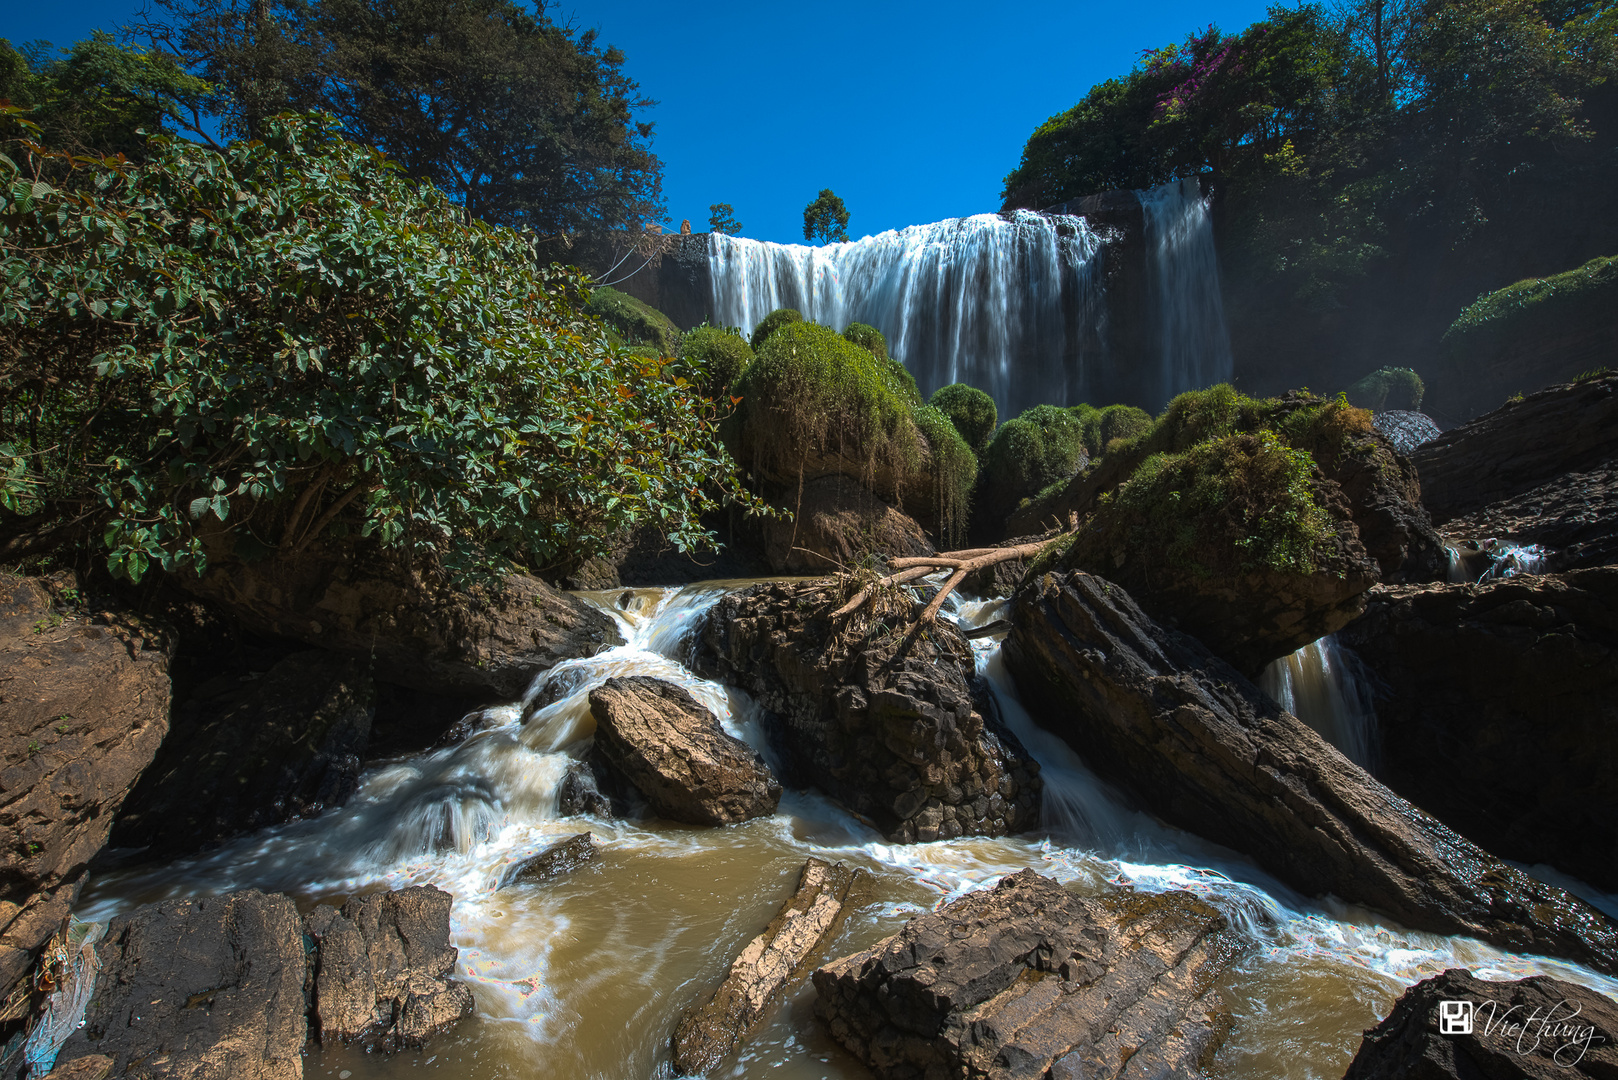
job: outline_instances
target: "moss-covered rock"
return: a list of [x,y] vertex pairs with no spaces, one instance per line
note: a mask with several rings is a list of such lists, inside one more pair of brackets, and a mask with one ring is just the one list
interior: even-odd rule
[[874,327],[861,323],[850,323],[844,330],[842,336],[847,340],[870,352],[880,360],[888,360],[888,351],[885,336]]
[[1389,410],[1419,411],[1425,392],[1423,380],[1413,369],[1400,367],[1384,367],[1362,378],[1344,392],[1348,402],[1356,407],[1378,412]]
[[1526,279],[1483,296],[1463,310],[1441,339],[1445,365],[1468,412],[1489,410],[1513,393],[1536,391],[1609,363],[1618,346],[1618,322],[1611,314],[1618,309],[1618,256],[1595,259],[1575,269],[1547,277]]
[[720,398],[728,394],[754,357],[753,349],[737,329],[704,324],[686,333],[681,344],[681,357],[691,369],[694,379],[708,397]]
[[605,322],[617,333],[625,344],[633,346],[650,346],[656,349],[656,356],[674,356],[682,337],[679,328],[669,317],[632,296],[610,287],[601,287],[592,291],[586,311]]
[[[929,405],[918,405],[912,410],[913,419],[927,442],[931,461],[930,474],[933,486],[932,518],[936,520],[940,542],[949,547],[957,547],[965,541],[969,510],[978,472],[978,459],[951,421],[941,410]],[[920,500],[912,498],[912,505],[920,504]]]
[[[1001,425],[982,456],[978,493],[979,518],[985,526],[1004,522],[1022,501],[1031,500],[1046,488],[1065,482],[1088,464],[1083,421],[1067,409],[1042,404]],[[1040,531],[1039,525],[1022,531],[1031,533]]]
[[928,403],[946,416],[975,454],[982,454],[987,448],[997,428],[998,416],[993,398],[983,391],[964,383],[954,383],[935,391]]
[[781,327],[804,321],[801,313],[794,309],[783,309],[772,310],[754,329],[751,338],[751,346],[755,353],[760,350],[768,337]]

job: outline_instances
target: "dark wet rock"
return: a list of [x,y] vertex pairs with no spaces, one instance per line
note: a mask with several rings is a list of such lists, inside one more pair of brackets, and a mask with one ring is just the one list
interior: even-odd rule
[[317,951],[312,960],[312,1032],[323,1045],[360,1040],[368,1047],[388,1051],[421,1046],[473,1012],[473,997],[465,984],[453,979],[458,950],[449,943],[452,895],[432,886],[414,886],[406,889],[349,898],[340,910],[324,903],[303,919],[303,930],[315,943]]
[[1443,581],[1447,563],[1442,541],[1423,502],[1423,489],[1416,467],[1383,433],[1371,431],[1338,458],[1329,458],[1320,465],[1326,476],[1340,488],[1349,506],[1349,516],[1367,553],[1377,562],[1383,583]]
[[1444,532],[1458,550],[1492,540],[1507,541],[1517,545],[1536,545],[1544,549],[1544,569],[1557,571],[1618,564],[1618,456],[1592,469],[1564,473],[1532,489],[1504,499],[1445,523]]
[[882,1080],[1042,1077],[1064,1080],[1098,1077],[1199,1078],[1229,1026],[1214,982],[1233,956],[1235,943],[1223,915],[1189,893],[1121,893],[1095,898],[1081,898],[1030,869],[910,921],[899,933],[864,952],[837,960],[815,972],[816,1008],[836,1039],[867,1063]]
[[588,695],[596,725],[595,750],[608,766],[643,794],[657,814],[678,821],[700,825],[725,825],[775,813],[782,789],[763,759],[750,746],[725,732],[714,715],[679,686],[649,677],[612,678]]
[[1392,789],[1499,856],[1527,863],[1547,863],[1608,891],[1618,891],[1618,668],[1618,566],[1555,575],[1514,577],[1477,584],[1411,586],[1375,589],[1365,615],[1338,635],[1374,673],[1383,689],[1376,703],[1382,749],[1380,776]]
[[973,835],[1005,835],[1037,824],[1041,791],[1037,763],[995,717],[986,687],[975,681],[971,647],[953,625],[942,619],[925,635],[908,637],[889,627],[909,622],[910,600],[895,599],[904,611],[890,622],[867,608],[856,614],[852,625],[834,629],[828,615],[846,599],[832,582],[759,584],[722,597],[702,625],[696,663],[700,673],[748,691],[766,712],[764,723],[790,783],[817,787],[897,841],[906,843]]
[[210,551],[208,570],[201,578],[178,574],[174,580],[195,595],[211,601],[252,632],[289,638],[369,660],[376,678],[408,687],[447,695],[478,694],[501,701],[519,698],[534,675],[566,659],[590,655],[620,640],[608,616],[530,576],[509,575],[497,591],[461,589],[427,580],[367,546],[321,541],[297,556],[246,563],[224,551]]
[[874,556],[922,556],[936,553],[919,523],[876,496],[857,481],[840,474],[807,481],[800,494],[789,490],[783,497],[784,505],[795,514],[792,518],[770,519],[765,525],[766,553],[774,573],[817,574],[851,570],[867,562]]
[[[1578,1077],[1607,1078],[1618,1076],[1618,1003],[1584,987],[1543,975],[1511,982],[1479,980],[1463,969],[1450,969],[1407,990],[1387,1017],[1367,1032],[1343,1080],[1493,1080],[1498,1077],[1531,1080],[1573,1080]],[[1470,1003],[1471,1032],[1440,1032],[1440,1002]]]
[[104,847],[115,814],[158,749],[169,727],[171,634],[128,613],[111,611],[89,616],[57,610],[39,580],[0,575],[0,829],[0,999],[26,973],[49,938],[62,924],[84,883],[87,863]]
[[1430,417],[1418,411],[1406,410],[1383,410],[1373,415],[1373,426],[1382,433],[1399,453],[1408,456],[1419,446],[1436,438],[1442,433],[1437,423]]
[[707,1003],[683,1014],[672,1037],[674,1071],[681,1076],[710,1073],[739,1046],[779,1002],[787,988],[805,978],[816,955],[849,915],[865,872],[810,857],[801,871],[797,888],[765,930],[744,948],[732,965],[725,980]]
[[151,854],[171,857],[214,845],[236,835],[339,807],[356,791],[375,708],[375,689],[362,661],[336,653],[306,651],[287,656],[260,677],[238,678],[228,673],[199,687],[173,715],[172,732],[126,801],[110,838],[115,847],[151,847]]
[[93,1053],[114,1057],[114,1075],[156,1075],[263,1080],[300,1080],[306,1029],[304,990],[306,964],[301,923],[293,900],[283,895],[246,891],[217,896],[164,901],[113,919],[98,949],[101,968],[83,1026],[68,1037],[57,1058],[65,1063]]
[[558,790],[558,814],[562,816],[587,815],[608,818],[619,816],[609,794],[605,793],[597,769],[591,761],[576,761],[569,764]]
[[1500,407],[1419,447],[1411,457],[1421,476],[1423,501],[1438,526],[1551,483],[1567,473],[1589,471],[1618,458],[1618,375],[1606,375],[1576,383],[1553,386]]
[[484,696],[463,694],[445,695],[410,689],[393,683],[377,682],[376,687],[376,707],[364,755],[368,761],[417,753],[435,746],[454,745],[464,740],[466,734],[455,735],[461,718],[485,713],[481,707],[487,700]]
[[593,860],[597,854],[591,832],[583,832],[548,846],[536,854],[519,860],[508,866],[500,876],[496,886],[497,890],[524,882],[540,882],[564,875]]
[[1150,810],[1170,823],[1252,856],[1277,877],[1308,895],[1330,894],[1380,910],[1413,929],[1476,937],[1509,949],[1567,957],[1609,973],[1618,972],[1618,927],[1588,905],[1501,862],[1381,785],[1195,640],[1155,625],[1122,589],[1090,574],[1048,574],[1022,588],[1013,602],[1013,628],[1005,647],[1005,660],[1034,716],[1074,747],[1097,772],[1131,791]]

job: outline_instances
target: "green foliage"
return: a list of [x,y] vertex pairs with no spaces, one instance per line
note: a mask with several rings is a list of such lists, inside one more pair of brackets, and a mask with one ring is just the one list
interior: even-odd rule
[[1155,453],[1144,460],[1125,483],[1107,495],[1068,553],[1073,563],[1103,570],[1131,561],[1160,562],[1186,569],[1201,577],[1225,576],[1262,569],[1295,574],[1311,574],[1317,566],[1317,549],[1330,532],[1332,521],[1317,499],[1313,458],[1305,451],[1291,448],[1272,431],[1229,435],[1198,442],[1182,453]]
[[847,227],[850,215],[842,199],[829,189],[822,189],[815,200],[804,209],[804,240],[823,243],[848,241]]
[[610,287],[593,288],[585,310],[591,315],[602,320],[615,330],[626,344],[654,346],[660,356],[674,356],[682,336],[679,328],[669,317],[634,297]]
[[769,314],[754,328],[751,339],[751,346],[755,353],[760,350],[766,339],[781,327],[802,321],[802,314],[793,309],[777,309]]
[[738,329],[716,327],[705,324],[685,333],[680,351],[682,359],[693,368],[695,380],[705,395],[719,400],[725,397],[753,359],[753,351]]
[[844,330],[842,336],[852,343],[870,352],[880,360],[885,361],[889,358],[885,336],[874,327],[860,323],[851,323]]
[[267,118],[285,110],[321,109],[338,118],[347,136],[393,156],[413,176],[431,181],[478,219],[533,229],[543,254],[576,261],[578,242],[604,243],[615,230],[635,233],[662,216],[661,163],[650,149],[652,124],[635,118],[649,103],[623,71],[625,56],[599,44],[595,30],[579,31],[518,0],[158,0],[168,19],[155,33],[195,69],[227,93],[226,124],[234,134],[257,136]]
[[796,319],[782,322],[768,336],[732,391],[743,399],[738,411],[745,463],[790,475],[798,471],[805,454],[818,450],[866,462],[867,482],[881,469],[902,478],[915,477],[921,465],[917,433],[910,406],[895,389],[890,374],[868,352],[848,342],[829,328]]
[[1153,418],[1143,410],[1133,406],[1114,404],[1098,409],[1087,404],[1079,404],[1066,410],[1081,424],[1083,445],[1090,459],[1099,459],[1116,439],[1128,440],[1144,432],[1152,426]]
[[741,235],[744,226],[734,217],[734,209],[731,204],[725,203],[710,204],[710,212],[709,227],[710,231],[732,235]]
[[1574,330],[1610,325],[1618,305],[1618,256],[1595,259],[1576,269],[1548,277],[1523,280],[1482,297],[1463,311],[1442,338],[1447,358],[1456,363],[1484,363],[1496,357],[1530,347],[1540,339],[1554,339]]
[[85,153],[123,154],[136,160],[144,156],[145,140],[140,131],[155,133],[182,131],[199,134],[203,115],[216,100],[210,83],[183,70],[171,56],[117,44],[110,34],[98,31],[51,60],[41,52],[22,54],[0,39],[0,97],[26,108],[28,118],[39,126],[47,143]]
[[[713,408],[686,381],[620,352],[581,307],[587,284],[574,270],[537,265],[529,236],[474,220],[439,190],[407,180],[382,153],[341,140],[330,122],[284,119],[266,125],[264,141],[234,143],[224,155],[157,137],[143,167],[11,145],[0,169],[0,351],[0,444],[26,449],[29,478],[42,487],[41,514],[91,516],[113,572],[137,580],[151,566],[202,568],[205,535],[229,534],[238,551],[269,546],[294,553],[321,536],[359,532],[454,575],[495,569],[514,559],[539,564],[597,550],[623,529],[649,521],[683,549],[709,541],[698,520],[719,495],[743,496],[717,440]],[[29,178],[45,164],[74,173],[64,188]]]
[[979,389],[963,383],[956,383],[941,388],[932,395],[928,403],[947,417],[975,454],[982,454],[987,448],[997,426],[998,418],[996,407],[992,397]]
[[917,404],[912,411],[913,420],[929,446],[935,499],[940,511],[940,541],[951,548],[964,542],[972,493],[978,474],[977,457],[948,416],[934,406]]
[[1001,425],[983,456],[981,474],[984,488],[993,493],[997,502],[1009,502],[1012,506],[1020,499],[1032,497],[1050,485],[1068,479],[1081,467],[1085,451],[1083,423],[1066,410],[1052,405],[1040,405]]
[[1374,411],[1395,410],[1419,410],[1425,391],[1424,382],[1413,369],[1398,367],[1384,367],[1362,378],[1345,391],[1346,398],[1354,406]]

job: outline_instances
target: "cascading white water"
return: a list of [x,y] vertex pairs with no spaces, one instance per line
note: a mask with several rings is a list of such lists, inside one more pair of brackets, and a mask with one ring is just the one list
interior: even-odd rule
[[[367,1080],[551,1075],[646,1078],[667,1075],[667,1040],[679,1013],[718,983],[738,950],[770,920],[808,855],[864,867],[872,876],[872,900],[853,915],[828,950],[833,957],[868,947],[921,912],[1030,865],[1080,891],[1189,889],[1219,907],[1256,946],[1223,979],[1236,1027],[1217,1061],[1217,1075],[1249,1079],[1341,1075],[1364,1030],[1385,1012],[1405,986],[1449,967],[1465,966],[1486,979],[1549,974],[1618,994],[1618,983],[1564,962],[1507,954],[1469,940],[1399,930],[1363,910],[1300,897],[1237,854],[1169,828],[1128,805],[1020,705],[993,636],[972,643],[1005,722],[1042,765],[1045,826],[1033,835],[894,846],[820,795],[788,790],[775,816],[721,829],[556,815],[556,789],[593,730],[587,692],[613,675],[650,674],[683,685],[712,710],[731,734],[763,744],[748,696],[699,678],[688,669],[690,631],[724,589],[708,585],[622,594],[587,596],[618,620],[626,645],[558,666],[537,679],[524,701],[493,711],[488,726],[458,745],[375,766],[346,808],[240,839],[222,849],[165,866],[98,874],[77,914],[100,921],[143,901],[251,887],[286,890],[306,903],[386,887],[432,882],[455,894],[451,928],[479,1015],[419,1055],[386,1056],[328,1047],[308,1055],[305,1074]],[[800,985],[721,1075],[778,1080],[861,1077],[867,1072],[834,1044],[812,1017],[813,987]],[[495,888],[507,867],[553,841],[590,829],[602,853],[589,865],[555,881]],[[994,602],[952,606],[952,616],[970,626],[992,622]]]
[[925,394],[953,382],[966,382],[990,394],[1005,418],[1039,403],[1069,404],[1084,399],[1090,367],[1103,361],[1098,326],[1105,312],[1094,262],[1102,243],[1082,218],[1017,211],[1008,215],[984,214],[890,231],[856,241],[819,247],[773,244],[710,233],[714,319],[748,332],[773,309],[794,307],[807,319],[841,330],[854,321],[877,327],[887,339],[890,354],[905,364]]
[[1288,711],[1303,721],[1360,767],[1373,771],[1376,764],[1377,730],[1371,681],[1357,657],[1337,643],[1335,635],[1328,635],[1268,665],[1261,677],[1259,686]]
[[1197,178],[1177,180],[1137,194],[1144,210],[1147,243],[1153,278],[1152,318],[1158,335],[1160,398],[1163,403],[1182,391],[1231,381],[1233,362],[1219,284],[1218,264],[1208,200],[1203,197]]

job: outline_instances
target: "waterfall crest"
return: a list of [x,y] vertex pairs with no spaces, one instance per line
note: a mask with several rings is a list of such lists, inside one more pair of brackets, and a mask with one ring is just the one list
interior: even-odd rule
[[795,307],[806,319],[840,329],[859,321],[882,330],[891,353],[914,375],[924,395],[953,382],[967,382],[991,394],[1004,418],[1037,404],[1077,402],[1086,394],[1088,369],[1101,361],[1104,306],[1096,264],[1103,242],[1081,217],[1018,211],[1008,215],[984,214],[890,231],[854,242],[816,247],[774,244],[710,233],[714,320],[749,332],[770,310]]

